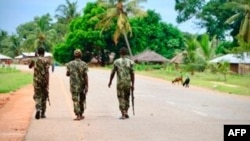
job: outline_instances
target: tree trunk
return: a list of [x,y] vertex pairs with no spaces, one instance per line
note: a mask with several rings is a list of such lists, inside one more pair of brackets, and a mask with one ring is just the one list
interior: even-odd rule
[[125,39],[126,44],[128,48],[130,56],[131,58],[133,56],[129,42],[127,36],[125,32],[123,30],[123,35]]

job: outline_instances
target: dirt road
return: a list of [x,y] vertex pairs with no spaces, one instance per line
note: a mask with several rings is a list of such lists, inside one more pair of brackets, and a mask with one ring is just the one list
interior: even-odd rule
[[159,141],[212,141],[219,141],[223,140],[223,124],[250,124],[250,108],[250,97],[240,96],[218,93],[213,91],[195,87],[185,88],[177,85],[173,85],[169,82],[158,79],[136,75],[135,92],[135,115],[133,117],[131,107],[129,113],[131,117],[127,120],[119,120],[120,113],[118,109],[118,104],[115,87],[115,80],[111,88],[107,87],[110,72],[105,70],[93,69],[89,69],[89,92],[87,96],[87,108],[85,114],[86,118],[81,121],[73,121],[74,116],[70,92],[68,79],[65,75],[65,67],[56,67],[55,72],[50,74],[50,94],[51,106],[48,105],[47,115],[47,119],[37,120],[34,119],[34,113],[31,114],[31,123],[23,140],[30,141],[92,141],[150,141],[154,140]]

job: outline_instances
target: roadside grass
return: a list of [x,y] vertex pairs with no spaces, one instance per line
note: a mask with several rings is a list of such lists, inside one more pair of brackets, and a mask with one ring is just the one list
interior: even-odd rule
[[227,78],[226,81],[222,74],[218,73],[215,74],[210,72],[195,72],[193,76],[188,72],[179,72],[175,70],[173,66],[167,66],[163,67],[158,65],[149,66],[141,65],[136,65],[135,68],[137,74],[138,74],[159,78],[165,80],[170,81],[174,80],[177,77],[183,75],[184,79],[188,75],[191,79],[190,83],[190,87],[192,87],[192,85],[199,86],[206,88],[212,89],[217,91],[224,92],[229,94],[244,95],[250,96],[250,75],[246,75],[228,74],[226,78]]
[[13,67],[1,67],[0,70],[0,94],[3,94],[11,92],[16,90],[19,89],[24,86],[32,83],[32,75],[33,74],[29,73],[22,72]]

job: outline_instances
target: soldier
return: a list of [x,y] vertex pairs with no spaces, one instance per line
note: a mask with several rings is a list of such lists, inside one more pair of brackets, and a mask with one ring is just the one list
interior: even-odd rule
[[29,66],[30,69],[34,67],[33,82],[34,89],[34,93],[33,100],[34,98],[36,105],[35,103],[36,111],[35,118],[38,119],[42,118],[46,118],[45,114],[46,110],[46,101],[48,97],[49,91],[49,70],[50,62],[44,57],[45,51],[45,49],[41,47],[39,47],[36,53],[36,58],[30,61]]
[[124,47],[120,49],[120,58],[115,60],[114,63],[113,69],[112,69],[108,86],[109,87],[111,86],[114,75],[117,73],[117,93],[119,104],[119,108],[121,112],[122,116],[121,115],[120,119],[124,119],[129,118],[128,112],[129,104],[130,90],[134,91],[134,73],[133,66],[134,62],[126,57],[128,52],[127,48]]
[[88,68],[87,64],[83,61],[81,59],[82,55],[81,50],[77,49],[74,52],[74,54],[75,60],[71,61],[67,64],[67,69],[66,76],[69,76],[70,78],[70,89],[72,96],[73,104],[74,108],[74,112],[76,116],[77,117],[73,120],[79,120],[84,119],[83,112],[84,114],[84,104],[86,99],[86,95],[88,91],[88,73],[87,75]]

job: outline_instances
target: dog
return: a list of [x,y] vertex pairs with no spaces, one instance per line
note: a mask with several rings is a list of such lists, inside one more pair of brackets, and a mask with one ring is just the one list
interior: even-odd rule
[[189,87],[190,79],[188,76],[183,83],[183,87]]
[[178,83],[179,86],[180,81],[182,85],[183,82],[183,78],[182,77],[178,77],[176,78],[172,81],[172,84]]

